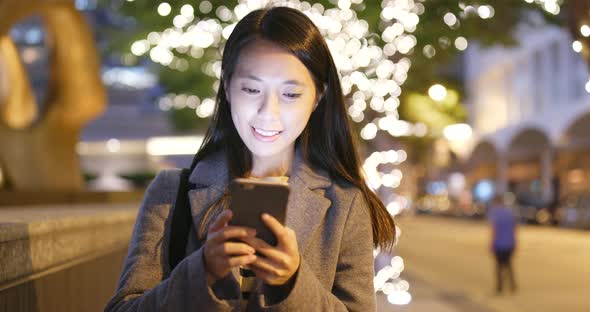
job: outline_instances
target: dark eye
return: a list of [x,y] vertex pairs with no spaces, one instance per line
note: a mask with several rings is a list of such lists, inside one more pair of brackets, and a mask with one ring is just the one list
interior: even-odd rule
[[243,91],[249,94],[254,94],[252,95],[260,93],[260,90],[244,87],[243,86],[242,91]]
[[284,93],[285,96],[291,99],[295,99],[300,97],[301,95],[302,94],[294,93]]

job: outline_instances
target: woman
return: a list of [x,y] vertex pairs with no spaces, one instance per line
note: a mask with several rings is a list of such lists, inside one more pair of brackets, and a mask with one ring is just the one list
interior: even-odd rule
[[[116,294],[104,311],[228,311],[233,310],[262,311],[375,311],[373,246],[391,247],[395,234],[394,222],[378,197],[368,189],[363,178],[336,68],[325,41],[310,19],[299,11],[284,6],[251,12],[237,24],[225,46],[222,62],[222,76],[217,98],[217,106],[203,144],[195,157],[189,179],[197,188],[189,192],[193,230],[186,248],[186,257],[171,270],[166,256],[170,232],[171,212],[179,182],[179,170],[167,170],[160,173],[148,188],[137,219],[127,257]],[[285,226],[266,214],[262,220],[277,237],[278,245],[271,246],[256,238],[253,229],[228,225],[233,213],[227,209],[228,185],[234,177],[266,178],[275,177],[287,179],[291,189]],[[241,276],[239,268],[248,267],[255,276]]]

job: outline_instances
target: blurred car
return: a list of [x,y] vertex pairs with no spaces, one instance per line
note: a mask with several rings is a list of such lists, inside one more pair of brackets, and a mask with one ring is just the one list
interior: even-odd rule
[[485,203],[473,202],[463,202],[459,200],[451,198],[448,195],[445,194],[441,195],[426,195],[419,198],[413,205],[414,211],[418,214],[427,214],[443,216],[448,216],[466,218],[483,218],[485,215]]
[[566,196],[561,200],[556,212],[556,218],[558,225],[565,227],[586,229],[590,229],[590,193],[574,193]]
[[532,224],[551,225],[553,221],[553,216],[549,208],[549,203],[540,199],[540,197],[527,194],[525,195],[517,196],[516,203],[516,211],[519,218],[521,222]]
[[414,207],[416,211],[416,213],[421,214],[443,214],[448,213],[451,205],[448,197],[445,193],[445,195],[426,195],[421,197],[414,203]]

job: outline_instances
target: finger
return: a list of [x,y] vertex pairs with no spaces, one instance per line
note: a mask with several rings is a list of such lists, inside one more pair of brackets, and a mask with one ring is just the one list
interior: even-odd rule
[[263,212],[261,218],[265,224],[273,233],[277,239],[278,244],[289,244],[289,233],[288,228],[283,225],[275,218],[269,214]]
[[284,229],[284,226],[277,220],[272,215],[265,213],[261,214],[261,218],[265,225],[276,235],[281,234]]
[[244,256],[231,257],[229,258],[228,263],[230,267],[241,266],[249,265],[257,259],[258,258],[254,255],[242,255]]
[[248,245],[244,243],[236,242],[226,242],[217,247],[219,252],[224,255],[244,255],[253,254],[255,253],[255,249]]
[[251,266],[251,270],[255,273],[256,277],[263,281],[265,283],[271,285],[275,284],[276,276],[273,275],[273,274],[266,271],[250,265]]
[[231,220],[232,216],[232,211],[228,209],[229,210],[225,210],[217,216],[209,228],[208,232],[213,232],[217,231],[222,228],[225,224]]
[[254,248],[264,256],[274,261],[276,261],[280,259],[284,256],[284,252],[270,245],[263,240],[258,238],[254,236],[243,237],[241,240]]
[[227,226],[212,234],[208,239],[211,243],[220,244],[230,239],[242,239],[246,237],[252,237],[256,234],[256,230],[251,228],[235,226]]
[[264,271],[278,277],[281,276],[284,271],[284,268],[277,265],[274,261],[260,257],[258,257],[255,261],[250,264],[251,267]]

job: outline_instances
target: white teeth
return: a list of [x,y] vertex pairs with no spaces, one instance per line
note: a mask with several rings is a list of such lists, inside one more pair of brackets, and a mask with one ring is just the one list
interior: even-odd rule
[[263,136],[273,136],[281,132],[277,131],[266,131],[255,128],[253,129],[259,134]]

